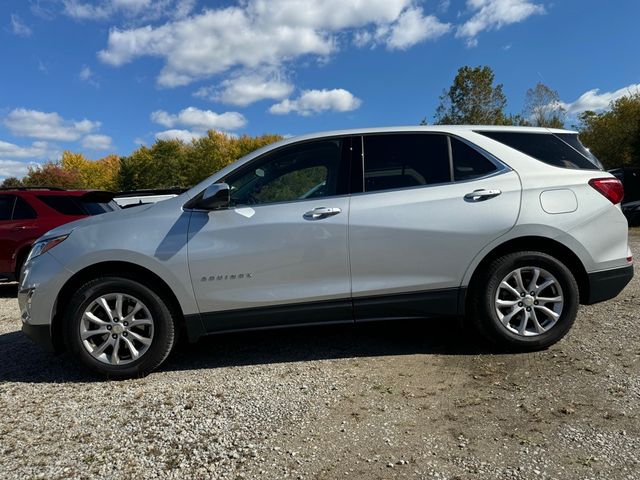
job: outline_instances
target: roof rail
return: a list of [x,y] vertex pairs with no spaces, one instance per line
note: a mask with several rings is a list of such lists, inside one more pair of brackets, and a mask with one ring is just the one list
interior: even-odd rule
[[23,191],[34,190],[38,190],[61,191],[65,191],[66,189],[58,187],[46,186],[18,186],[14,187],[0,187],[0,191],[16,190]]

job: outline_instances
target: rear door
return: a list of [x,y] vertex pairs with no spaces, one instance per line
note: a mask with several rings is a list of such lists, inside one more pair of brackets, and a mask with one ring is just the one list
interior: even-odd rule
[[521,189],[517,174],[461,139],[433,133],[404,133],[381,135],[367,135],[363,136],[364,193],[352,196],[349,229],[352,288],[356,318],[379,318],[416,317],[456,313],[459,288],[465,271],[476,254],[491,241],[508,231],[515,223],[519,212]]

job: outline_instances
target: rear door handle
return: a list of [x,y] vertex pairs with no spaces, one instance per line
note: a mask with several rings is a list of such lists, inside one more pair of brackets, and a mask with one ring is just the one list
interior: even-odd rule
[[32,228],[34,227],[24,226],[17,226],[12,229],[14,231],[22,231],[27,230]]
[[318,207],[309,211],[304,214],[304,218],[314,220],[321,219],[336,215],[341,213],[341,209],[337,207]]
[[475,202],[484,201],[495,197],[501,194],[501,190],[495,189],[480,189],[466,194],[464,197],[465,200]]

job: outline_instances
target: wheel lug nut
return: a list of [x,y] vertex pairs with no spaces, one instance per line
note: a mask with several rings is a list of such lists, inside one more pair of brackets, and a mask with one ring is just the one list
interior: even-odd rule
[[531,311],[531,307],[527,307],[526,310],[527,311]]
[[112,329],[111,325],[107,325],[107,328],[106,326],[107,330],[111,330]]
[[113,321],[117,323],[119,320],[118,318],[114,318]]
[[114,333],[112,336],[113,339],[116,339],[117,337],[116,333],[115,335]]
[[128,326],[128,322],[124,321],[126,322],[123,322],[123,324],[126,328]]
[[535,296],[535,292],[533,291],[532,290],[530,294],[532,295],[530,296]]
[[518,302],[518,306],[521,307],[523,306],[523,303],[522,302]]
[[122,334],[125,338],[128,334],[126,331],[122,333]]
[[534,305],[538,305],[540,303],[537,301],[538,300],[534,301]]
[[526,294],[523,292],[521,293],[521,297],[525,297]]

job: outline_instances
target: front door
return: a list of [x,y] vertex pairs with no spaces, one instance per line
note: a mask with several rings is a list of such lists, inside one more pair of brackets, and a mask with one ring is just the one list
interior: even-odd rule
[[348,139],[335,138],[294,144],[266,154],[223,179],[230,185],[232,207],[226,210],[209,212],[193,211],[190,222],[188,248],[189,265],[195,294],[206,331],[216,331],[352,319],[347,235],[349,206],[348,186],[349,156]]

